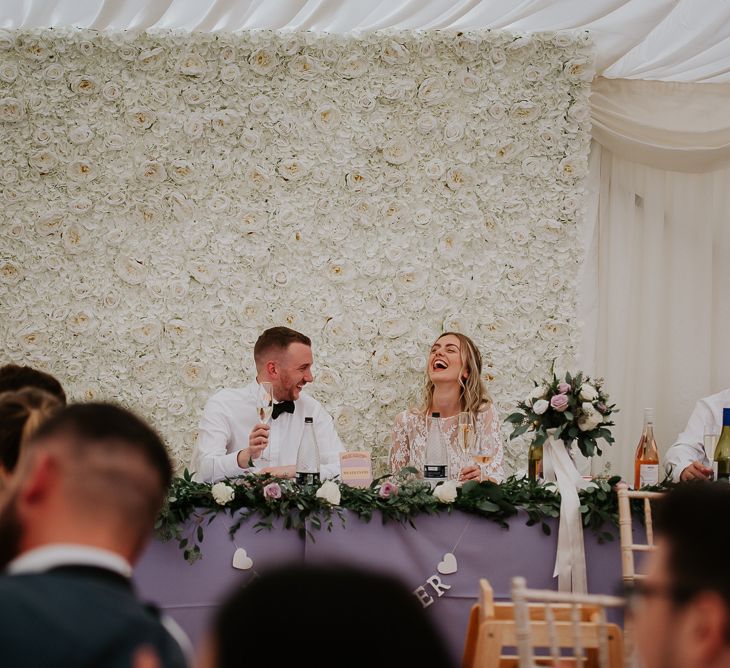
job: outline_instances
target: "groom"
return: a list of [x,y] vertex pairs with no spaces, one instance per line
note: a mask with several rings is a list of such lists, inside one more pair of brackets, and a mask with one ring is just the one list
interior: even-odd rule
[[[220,390],[207,402],[199,428],[199,435],[193,455],[192,463],[198,481],[212,482],[241,475],[247,472],[271,473],[281,477],[294,477],[297,452],[304,430],[304,417],[312,417],[320,456],[322,478],[330,478],[339,474],[339,453],[345,450],[335,430],[333,420],[317,400],[302,392],[303,387],[314,380],[311,371],[313,360],[310,338],[288,327],[275,327],[266,330],[260,335],[254,346],[254,356],[257,372],[257,379],[245,387]],[[259,422],[256,400],[259,382],[271,382],[275,404],[270,425]]]

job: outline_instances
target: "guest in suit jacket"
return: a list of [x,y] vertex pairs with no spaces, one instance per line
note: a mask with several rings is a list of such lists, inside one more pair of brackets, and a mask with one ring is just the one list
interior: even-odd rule
[[141,646],[156,654],[162,666],[181,667],[187,664],[181,645],[164,626],[157,614],[136,599],[130,581],[131,568],[146,544],[171,478],[171,464],[159,436],[139,418],[116,405],[91,403],[70,405],[45,422],[22,448],[17,466],[0,501],[0,568],[5,568],[0,584],[0,666],[49,667],[129,666]]

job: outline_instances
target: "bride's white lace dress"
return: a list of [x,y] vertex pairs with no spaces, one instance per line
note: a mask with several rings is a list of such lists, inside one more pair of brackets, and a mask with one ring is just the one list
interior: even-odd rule
[[[393,474],[407,466],[415,467],[422,474],[426,449],[428,416],[414,409],[397,414],[392,436],[392,444],[390,454],[390,466]],[[482,440],[484,453],[492,457],[488,463],[480,465],[482,479],[491,478],[501,483],[505,477],[503,465],[503,445],[499,419],[492,402],[483,405],[477,415],[476,430]],[[441,419],[441,430],[447,444],[448,454],[448,478],[458,480],[459,474],[462,468],[474,465],[473,454],[465,452],[458,444],[458,415]]]

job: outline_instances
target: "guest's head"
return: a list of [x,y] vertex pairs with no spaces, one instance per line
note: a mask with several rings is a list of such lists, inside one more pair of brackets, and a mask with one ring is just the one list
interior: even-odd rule
[[136,560],[149,537],[171,479],[172,472],[168,455],[160,438],[145,422],[130,412],[112,404],[89,403],[70,405],[45,421],[23,447],[14,473],[10,480],[0,508],[0,569],[17,556],[35,548],[58,543],[82,544],[113,551],[132,563]]
[[274,327],[264,331],[255,343],[254,352],[258,380],[271,382],[276,401],[297,400],[303,386],[314,381],[311,370],[313,361],[311,345],[311,340],[305,335],[286,327]]
[[45,391],[29,387],[20,390],[0,393],[0,481],[4,481],[15,468],[21,448],[35,433],[44,421],[62,408],[62,403],[57,397]]
[[[235,593],[219,610],[214,621],[210,654],[206,668],[238,668],[259,663],[274,663],[281,666],[316,665],[320,668],[347,666],[354,668],[379,665],[445,667],[451,665],[446,647],[415,595],[394,578],[348,567],[293,566],[268,573]],[[242,632],[252,642],[241,642]]]
[[635,614],[637,627],[635,633],[644,668],[684,668],[730,666],[730,536],[727,525],[730,514],[730,486],[722,483],[686,483],[671,490],[656,505],[654,525],[658,538],[656,551],[650,554],[646,579],[637,581]]
[[0,393],[11,391],[19,390],[27,387],[31,387],[46,391],[59,399],[62,404],[66,404],[66,395],[59,381],[54,377],[47,373],[33,368],[29,366],[21,366],[14,364],[8,364],[0,367]]
[[490,400],[481,376],[482,368],[482,360],[480,352],[472,340],[464,334],[453,332],[446,332],[438,337],[432,345],[428,356],[425,386],[425,409],[429,411],[436,386],[458,385],[460,389],[461,405],[463,411],[477,412],[482,405]]

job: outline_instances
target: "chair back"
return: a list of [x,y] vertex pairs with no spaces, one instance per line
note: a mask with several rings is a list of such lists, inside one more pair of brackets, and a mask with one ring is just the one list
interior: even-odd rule
[[[467,630],[461,668],[518,668],[519,658],[515,650],[517,646],[517,630],[515,618],[515,606],[512,601],[494,602],[493,590],[487,579],[480,579],[479,602],[472,607]],[[546,615],[550,616],[553,620],[563,624],[573,623],[574,607],[566,603],[556,603],[548,608],[541,604],[528,604],[528,614],[530,622],[538,625],[546,623]],[[580,623],[592,623],[600,613],[600,606],[593,603],[585,603],[577,608]],[[589,666],[598,666],[596,650],[588,649]],[[620,629],[614,625],[609,625],[611,638],[618,637],[620,642]],[[538,657],[535,662],[539,663],[544,660],[549,663],[549,657]]]
[[[625,601],[620,597],[527,589],[524,577],[515,577],[512,581],[512,595],[515,617],[515,641],[519,659],[519,668],[534,668],[538,665],[568,664],[581,668],[621,668],[623,664],[623,642],[621,630],[616,624],[606,622],[606,608],[623,608]],[[542,619],[537,618],[534,611],[539,605]],[[587,606],[591,610],[590,619],[586,620],[585,610]],[[536,654],[535,649],[541,649],[543,654]]]
[[[650,552],[655,549],[652,517],[651,500],[661,498],[662,493],[658,492],[637,491],[629,490],[626,483],[620,483],[616,486],[618,498],[621,560],[623,581],[630,585],[634,580],[644,578],[643,574],[636,572],[634,552]],[[634,543],[631,504],[631,499],[643,499],[644,520],[646,532],[646,543]]]

